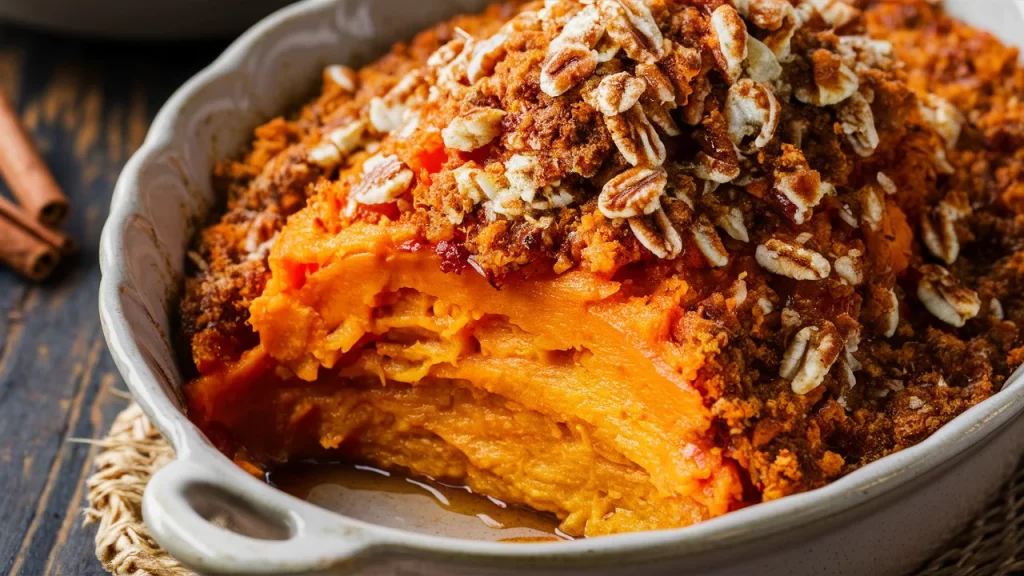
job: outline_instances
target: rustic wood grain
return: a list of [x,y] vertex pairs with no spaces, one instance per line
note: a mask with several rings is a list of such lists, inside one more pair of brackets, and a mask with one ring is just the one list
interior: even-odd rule
[[[92,576],[105,574],[93,553],[94,527],[82,527],[83,480],[89,475],[94,446],[79,440],[101,438],[115,416],[125,405],[124,386],[106,349],[97,312],[97,291],[100,278],[97,257],[100,232],[108,210],[111,188],[124,161],[141,143],[152,115],[175,88],[222,50],[223,42],[177,45],[135,45],[70,39],[0,24],[0,88],[13,100],[54,175],[73,203],[67,229],[81,244],[81,254],[63,266],[53,280],[31,287],[7,270],[0,270],[0,519],[0,574]],[[1,183],[0,194],[10,194]]]

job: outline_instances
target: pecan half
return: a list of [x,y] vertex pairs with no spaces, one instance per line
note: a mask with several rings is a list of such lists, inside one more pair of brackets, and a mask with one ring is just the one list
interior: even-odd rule
[[919,271],[921,275],[917,288],[917,296],[925,307],[937,318],[948,324],[957,327],[963,327],[967,320],[978,315],[981,305],[981,301],[976,292],[962,285],[958,279],[941,266],[928,264],[920,267]]
[[505,115],[503,110],[491,108],[478,108],[455,117],[446,128],[442,130],[442,135],[445,146],[454,149],[467,152],[475,150],[491,142],[501,134],[501,122]]
[[603,214],[610,218],[629,218],[650,213],[660,207],[659,200],[664,193],[667,182],[667,174],[663,168],[634,167],[627,170],[608,181],[602,189],[598,199],[598,207]]
[[810,217],[814,209],[831,189],[830,185],[821,181],[820,175],[817,171],[807,168],[789,172],[777,172],[774,179],[772,191],[784,201],[783,211],[797,224],[802,224]]
[[821,280],[827,278],[831,271],[831,266],[826,258],[819,253],[785,241],[773,238],[757,246],[755,253],[755,258],[759,265],[772,273],[798,280]]
[[640,105],[634,105],[631,109],[622,114],[604,117],[605,123],[618,150],[630,165],[659,166],[665,162],[666,152],[663,142]]
[[480,79],[493,73],[497,64],[506,53],[506,49],[504,44],[508,37],[504,32],[500,32],[474,45],[467,67],[466,74],[470,83],[474,83]]
[[630,59],[644,63],[655,63],[664,56],[664,38],[644,0],[601,0],[599,4],[600,11],[606,25],[607,34],[624,50]]
[[948,101],[938,96],[929,93],[919,100],[919,110],[922,116],[943,139],[946,149],[950,150],[954,148],[959,139],[964,121],[962,114]]
[[384,156],[379,154],[366,160],[363,164],[361,182],[351,191],[351,199],[361,204],[380,204],[393,202],[408,190],[414,177],[413,172],[395,155]]
[[742,73],[742,64],[748,55],[746,26],[736,9],[726,3],[716,9],[712,14],[710,23],[714,41],[717,45],[715,56],[730,82],[735,82]]
[[636,217],[628,219],[628,223],[632,232],[641,244],[659,258],[672,259],[679,255],[682,250],[682,240],[671,219],[662,208],[658,208],[647,218]]
[[770,48],[755,37],[751,36],[747,39],[748,55],[745,65],[747,76],[751,79],[760,82],[772,82],[776,80],[781,76],[783,69],[777,58]]
[[780,367],[780,376],[791,381],[791,389],[798,394],[807,394],[822,384],[832,366],[844,348],[844,344],[838,331],[832,322],[825,321],[822,326],[808,326],[798,331],[784,354]]
[[867,157],[873,154],[879,143],[879,136],[876,129],[873,112],[870,104],[865,97],[856,91],[846,100],[837,106],[837,118],[842,130],[855,153],[863,157]]
[[324,79],[339,87],[343,92],[354,93],[358,87],[359,82],[357,74],[352,68],[342,65],[329,65],[324,70]]
[[813,88],[800,87],[795,90],[794,95],[800,102],[820,107],[838,104],[853,95],[859,87],[860,83],[857,74],[846,65],[839,56],[824,49],[817,49],[810,55],[813,66]]
[[744,18],[751,21],[754,25],[765,30],[774,31],[780,28],[788,17],[792,14],[793,8],[788,0],[734,0],[734,4],[739,14]]
[[593,73],[598,63],[596,52],[583,44],[577,43],[565,43],[557,46],[553,45],[544,62],[541,69],[540,87],[543,92],[552,97],[560,96],[580,83]]
[[702,254],[711,265],[715,267],[721,267],[727,265],[729,261],[729,255],[712,223],[708,220],[706,216],[700,215],[690,229],[695,243]]
[[595,100],[599,111],[606,116],[612,116],[624,113],[637,104],[647,89],[647,85],[644,80],[634,77],[627,72],[621,72],[604,77],[596,89]]
[[838,276],[850,285],[857,286],[863,283],[864,277],[863,271],[862,252],[857,249],[852,249],[847,254],[836,259],[833,265],[833,268]]
[[951,264],[957,259],[960,249],[960,245],[956,230],[955,223],[959,218],[959,211],[948,202],[944,200],[922,216],[921,225],[921,239],[931,254],[940,259],[947,264]]

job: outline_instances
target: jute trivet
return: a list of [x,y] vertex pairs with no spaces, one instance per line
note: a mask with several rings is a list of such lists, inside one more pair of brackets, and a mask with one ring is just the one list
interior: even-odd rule
[[[115,419],[107,437],[100,443],[102,450],[95,459],[96,471],[87,482],[89,508],[85,511],[86,523],[99,522],[95,540],[97,556],[107,570],[117,576],[193,576],[191,572],[172,559],[149,535],[142,518],[141,504],[144,487],[153,473],[175,458],[173,451],[137,405],[133,403]],[[918,572],[916,576],[1004,576],[1024,570],[1024,464],[979,516],[945,547],[945,552],[930,562]]]

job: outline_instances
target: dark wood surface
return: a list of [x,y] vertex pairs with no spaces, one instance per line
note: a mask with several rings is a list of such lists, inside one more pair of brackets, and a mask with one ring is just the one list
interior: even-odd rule
[[[0,268],[0,574],[89,576],[106,574],[93,553],[94,526],[82,527],[85,482],[96,447],[80,440],[102,437],[118,412],[127,405],[125,387],[107,351],[98,318],[97,293],[99,283],[98,246],[114,182],[123,163],[141,143],[153,115],[173,90],[225,48],[225,42],[146,45],[74,39],[0,24],[0,87],[16,106],[52,171],[71,201],[72,213],[66,228],[81,243],[80,255],[64,263],[55,277],[39,286],[30,284]],[[10,194],[0,183],[0,193]]]

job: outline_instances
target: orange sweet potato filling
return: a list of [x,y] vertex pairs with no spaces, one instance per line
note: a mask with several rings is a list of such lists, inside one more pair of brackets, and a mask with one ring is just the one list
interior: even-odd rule
[[200,378],[188,388],[194,418],[208,429],[223,424],[261,461],[341,450],[362,460],[467,484],[478,491],[557,514],[568,533],[590,535],[686,525],[730,511],[742,502],[742,487],[734,466],[713,443],[710,412],[690,383],[703,363],[703,349],[685,349],[669,341],[668,331],[688,286],[678,279],[655,294],[624,296],[618,283],[581,272],[511,283],[497,290],[470,269],[461,275],[441,273],[438,258],[431,250],[413,250],[414,229],[390,222],[354,225],[333,236],[319,233],[309,210],[294,216],[270,254],[272,277],[263,295],[251,307],[251,322],[262,343],[234,364]]

